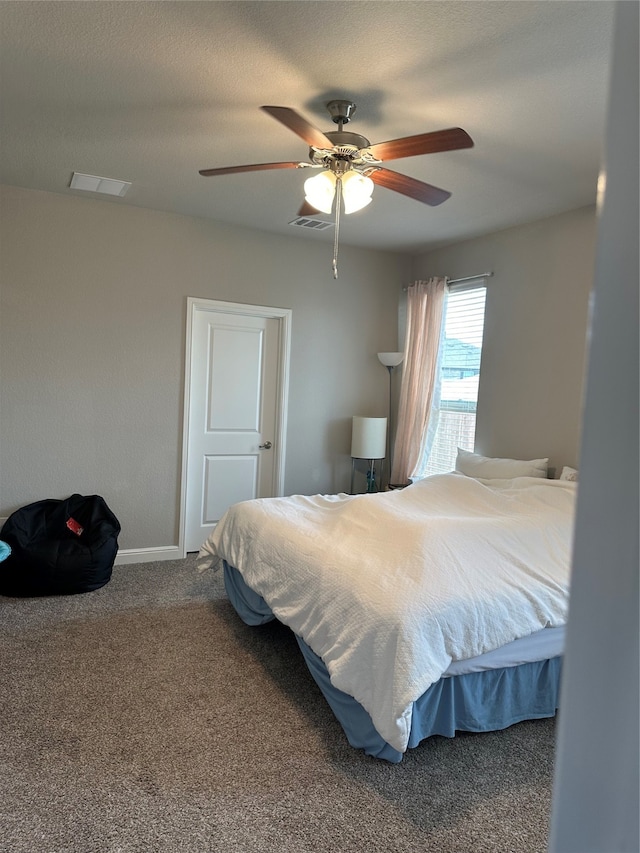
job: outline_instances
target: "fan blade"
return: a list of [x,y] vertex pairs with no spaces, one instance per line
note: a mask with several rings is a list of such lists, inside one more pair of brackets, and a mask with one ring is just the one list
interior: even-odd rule
[[374,159],[384,161],[425,154],[441,152],[473,147],[474,143],[470,136],[460,128],[449,128],[449,129],[378,143],[369,147]]
[[286,107],[270,106],[262,106],[261,109],[265,111],[283,124],[304,140],[309,146],[321,149],[333,149],[334,145],[327,136],[308,122],[300,115],[292,109]]
[[452,193],[385,168],[379,168],[368,175],[374,183],[412,198],[418,201],[431,206],[437,206],[449,198]]
[[259,164],[255,164],[240,166],[216,168],[200,170],[199,174],[205,176],[211,176],[256,171],[276,169],[299,168],[299,161],[293,162],[280,162]]

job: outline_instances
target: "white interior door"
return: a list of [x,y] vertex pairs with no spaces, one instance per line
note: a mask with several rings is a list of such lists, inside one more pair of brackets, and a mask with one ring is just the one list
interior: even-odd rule
[[221,303],[196,302],[191,300],[188,336],[190,340],[188,387],[185,430],[187,434],[184,528],[184,551],[198,550],[227,508],[233,503],[254,498],[275,496],[281,492],[283,417],[283,368],[285,364],[281,317],[266,316],[270,309],[223,305],[223,310],[216,310]]

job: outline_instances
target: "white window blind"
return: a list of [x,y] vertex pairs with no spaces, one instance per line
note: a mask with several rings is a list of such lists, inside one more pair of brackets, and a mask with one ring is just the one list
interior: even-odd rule
[[432,437],[431,441],[425,441],[423,457],[413,477],[417,478],[454,470],[458,447],[473,451],[475,442],[476,411],[481,363],[486,290],[484,284],[468,284],[450,288],[446,301],[439,357],[440,364],[439,385],[436,391],[429,432]]

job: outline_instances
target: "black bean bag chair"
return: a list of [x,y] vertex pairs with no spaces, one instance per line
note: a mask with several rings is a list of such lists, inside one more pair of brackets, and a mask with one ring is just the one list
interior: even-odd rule
[[0,563],[0,595],[22,597],[81,593],[95,590],[105,585],[110,579],[118,548],[117,539],[121,529],[119,522],[102,497],[75,494],[64,500],[46,499],[23,507],[9,516],[0,532],[0,537],[11,549],[9,556]]

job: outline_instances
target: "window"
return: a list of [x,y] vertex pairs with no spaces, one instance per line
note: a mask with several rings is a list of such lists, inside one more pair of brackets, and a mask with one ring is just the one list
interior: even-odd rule
[[448,472],[454,469],[458,447],[473,451],[475,442],[476,410],[481,361],[486,287],[476,285],[451,286],[446,299],[443,321],[443,330],[439,356],[440,362],[439,385],[436,389],[429,427],[429,435],[425,438],[422,458],[413,477],[419,478],[438,473]]

